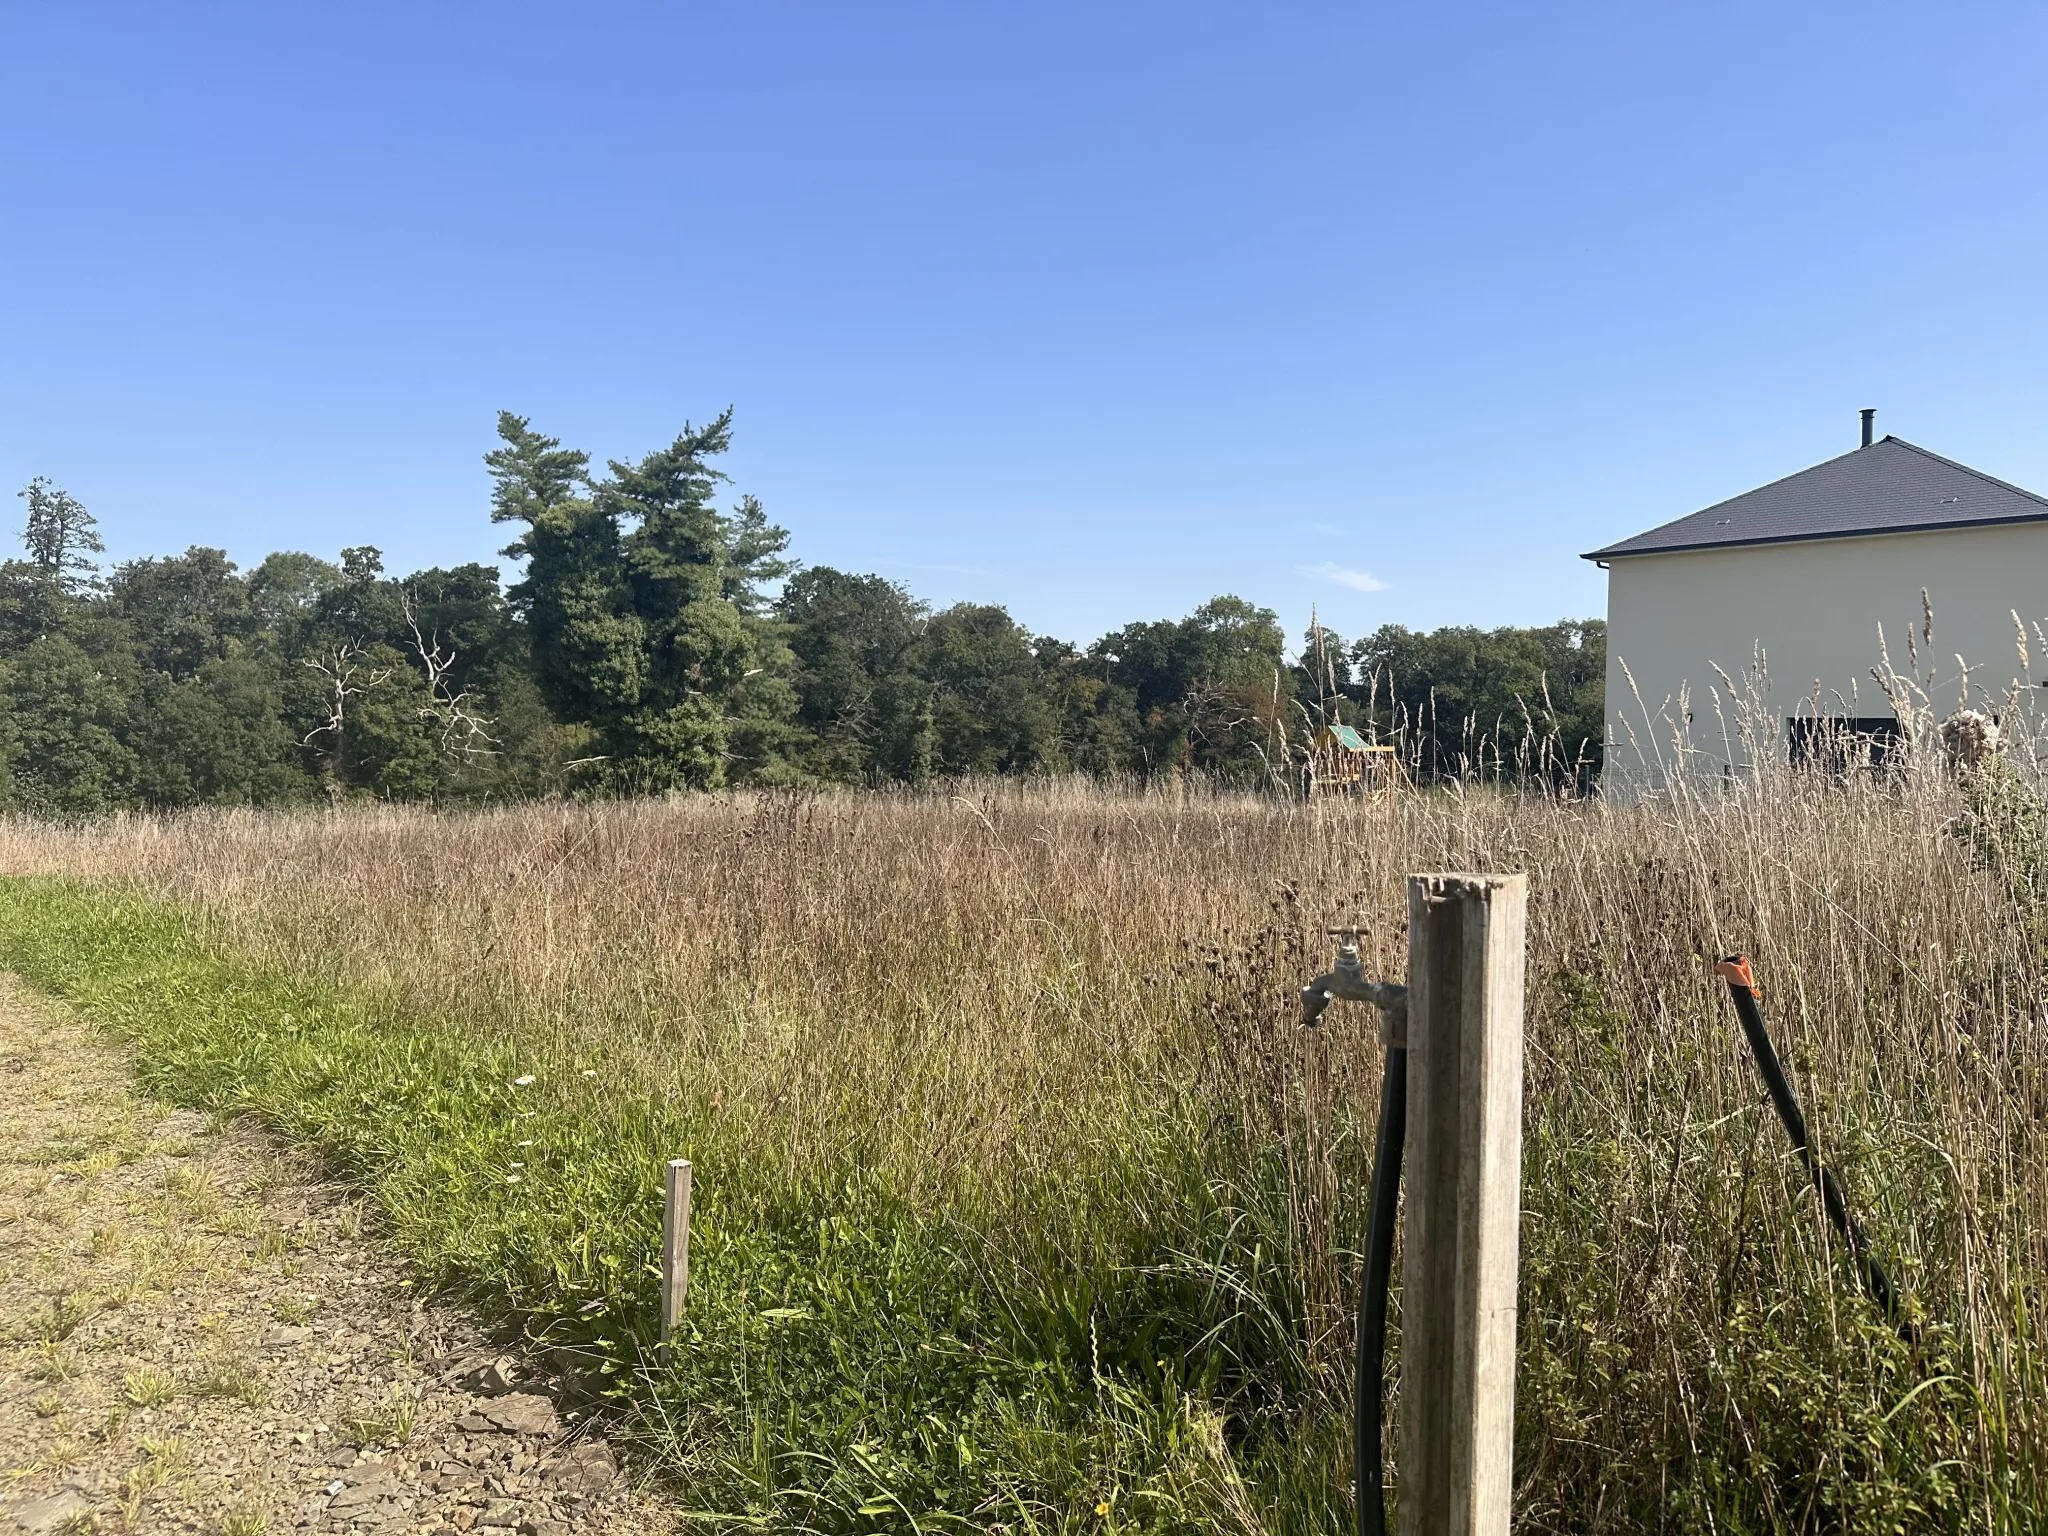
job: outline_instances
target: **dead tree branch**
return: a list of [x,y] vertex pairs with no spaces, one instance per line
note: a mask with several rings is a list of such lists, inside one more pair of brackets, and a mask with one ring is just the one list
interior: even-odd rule
[[453,691],[449,678],[458,654],[452,647],[444,648],[438,629],[429,633],[422,628],[410,589],[400,590],[402,608],[411,638],[411,645],[426,675],[429,702],[420,708],[420,717],[435,722],[439,730],[442,753],[468,763],[495,754],[499,741],[489,732],[495,721],[477,712],[473,705],[476,695],[469,689]]

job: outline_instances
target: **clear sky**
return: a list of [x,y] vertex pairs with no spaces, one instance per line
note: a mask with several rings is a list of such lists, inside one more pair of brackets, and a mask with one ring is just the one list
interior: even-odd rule
[[396,571],[493,555],[481,458],[501,406],[599,457],[638,455],[731,403],[738,411],[730,472],[791,530],[801,559],[896,577],[928,599],[1001,601],[1029,627],[1079,641],[1231,591],[1275,607],[1297,633],[1315,602],[1333,626],[1539,623],[1603,610],[1602,576],[1577,554],[1854,446],[1857,407],[1877,406],[1879,429],[2048,491],[2048,9],[2037,5],[1556,5],[847,3],[64,5],[0,4],[0,481],[47,474],[88,503],[118,558],[212,543],[248,565],[270,549],[379,544]]

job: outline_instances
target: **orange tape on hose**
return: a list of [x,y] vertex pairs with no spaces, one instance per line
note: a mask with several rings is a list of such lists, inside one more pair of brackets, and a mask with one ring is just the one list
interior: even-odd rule
[[1715,967],[1717,974],[1731,982],[1744,988],[1761,1000],[1761,990],[1754,978],[1749,959],[1739,954],[1724,958]]

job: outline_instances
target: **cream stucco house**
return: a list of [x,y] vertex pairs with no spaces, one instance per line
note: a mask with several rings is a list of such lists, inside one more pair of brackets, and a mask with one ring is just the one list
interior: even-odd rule
[[[1610,791],[1654,787],[1675,771],[1720,776],[1760,756],[1836,751],[1844,733],[1881,758],[1900,730],[1893,706],[1873,668],[1895,689],[1906,676],[1943,712],[1962,704],[2001,713],[2015,692],[2031,714],[2048,666],[2048,500],[1891,436],[1871,441],[1871,412],[1865,412],[1861,448],[1586,556],[1609,571],[1606,780]],[[2024,653],[2015,620],[2025,623]]]

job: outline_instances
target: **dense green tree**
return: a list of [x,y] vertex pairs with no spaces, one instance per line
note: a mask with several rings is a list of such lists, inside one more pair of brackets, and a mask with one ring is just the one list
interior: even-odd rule
[[730,447],[730,409],[701,429],[686,428],[671,444],[633,463],[610,461],[608,477],[594,486],[594,505],[621,529],[632,612],[638,619],[647,661],[639,705],[627,714],[619,740],[636,760],[637,778],[650,787],[705,787],[725,781],[732,725],[777,708],[742,685],[779,659],[761,625],[752,621],[762,583],[788,570],[778,557],[788,535],[767,524],[758,504],[749,500],[737,518],[726,518],[711,501],[724,475],[707,462]]
[[1510,772],[1574,773],[1583,777],[1598,769],[1603,735],[1605,624],[1585,619],[1531,629],[1450,627],[1423,634],[1390,624],[1355,644],[1352,655],[1356,676],[1351,692],[1379,734],[1402,741],[1426,773],[1460,773],[1491,765]]
[[[450,569],[434,568],[407,576],[397,587],[403,630],[399,646],[420,683],[416,708],[436,746],[435,794],[459,794],[488,786],[509,742],[521,752],[528,743],[512,740],[499,703],[510,691],[531,692],[525,676],[529,659],[493,567],[474,562]],[[530,729],[527,715],[517,716],[516,729]]]
[[1122,712],[1123,702],[1114,690],[1128,690],[1128,711],[1116,722],[1139,756],[1132,768],[1152,776],[1202,771],[1249,783],[1284,775],[1288,719],[1293,703],[1293,674],[1284,661],[1284,635],[1274,614],[1235,596],[1211,599],[1185,620],[1133,624],[1098,641],[1089,656],[1104,667],[1106,709]]
[[12,654],[40,636],[61,632],[77,607],[38,565],[25,560],[10,560],[0,563],[0,654]]
[[222,550],[193,546],[183,556],[134,560],[118,566],[108,586],[109,609],[124,622],[137,665],[181,681],[194,677],[206,662],[223,658],[255,634],[257,621],[245,582]]
[[810,741],[805,765],[816,777],[843,782],[886,780],[919,781],[931,772],[933,757],[932,687],[913,670],[919,641],[929,610],[899,585],[874,575],[854,575],[816,566],[790,579],[775,607],[787,628],[798,701],[797,719]]
[[755,785],[919,783],[935,775],[1085,773],[1158,779],[1192,774],[1253,787],[1287,784],[1317,726],[1339,718],[1406,747],[1426,775],[1492,771],[1585,777],[1600,748],[1605,627],[1592,621],[1530,629],[1410,631],[1391,625],[1353,643],[1315,624],[1291,661],[1274,613],[1235,596],[1216,597],[1184,618],[1126,625],[1084,649],[1029,632],[1000,607],[962,602],[935,614],[895,582],[791,562],[787,536],[748,495],[720,507],[731,411],[644,456],[592,474],[590,459],[505,412],[487,461],[493,519],[518,527],[505,553],[525,564],[509,592],[483,562],[392,575],[375,547],[271,554],[245,575],[217,548],[127,561],[101,580],[97,523],[79,502],[41,478],[26,488],[25,558],[0,563],[0,803],[52,813],[370,797],[434,801]]
[[589,727],[596,739],[615,745],[621,721],[640,704],[647,668],[645,635],[627,587],[623,543],[617,521],[576,491],[587,484],[588,457],[532,430],[527,420],[506,412],[499,416],[498,431],[504,445],[484,456],[493,481],[492,520],[525,524],[525,530],[503,553],[526,562],[525,578],[510,590],[510,601],[527,628],[534,680],[544,702],[557,719]]
[[1244,782],[1287,779],[1293,675],[1284,660],[1285,636],[1275,613],[1239,598],[1224,596],[1206,603],[1181,626],[1183,652],[1190,677],[1185,703],[1192,760],[1198,770]]
[[407,631],[403,583],[385,576],[382,551],[373,546],[356,546],[341,550],[341,580],[322,593],[313,605],[310,618],[316,632],[331,636],[344,636],[360,644],[398,644]]
[[23,539],[29,558],[0,563],[0,654],[11,654],[41,636],[58,634],[76,626],[84,617],[84,598],[96,588],[98,568],[92,556],[104,551],[93,515],[75,498],[38,476],[18,496],[28,503]]
[[496,742],[491,757],[458,773],[454,791],[487,797],[528,798],[586,791],[593,785],[593,770],[603,768],[590,727],[557,721],[550,712],[528,668],[509,664],[494,678],[490,695],[490,730]]
[[135,760],[119,734],[128,706],[118,682],[74,642],[61,635],[41,635],[7,659],[0,671],[0,703],[8,722],[9,775],[14,803],[36,812],[79,815],[127,804]]
[[304,552],[282,551],[267,556],[248,576],[247,591],[252,614],[260,631],[286,653],[296,648],[303,627],[311,621],[323,597],[344,582],[343,572],[337,565]]
[[770,607],[766,587],[781,581],[798,569],[798,563],[785,558],[790,536],[787,530],[768,522],[762,504],[753,495],[742,495],[730,517],[721,520],[723,580],[720,593],[744,614],[757,617]]
[[1041,673],[1040,688],[1052,717],[1052,741],[1046,757],[1051,767],[1105,778],[1143,773],[1142,727],[1132,690],[1112,684],[1108,677],[1115,664],[1107,655],[1086,654],[1070,643],[1039,636],[1034,647]]
[[927,623],[916,650],[916,670],[931,686],[932,751],[935,770],[946,774],[1025,773],[1046,767],[1056,739],[1054,716],[1040,689],[1040,671],[1031,636],[1001,606],[959,603],[935,615]]
[[648,789],[716,786],[731,779],[765,782],[788,780],[797,700],[785,677],[792,659],[774,621],[764,616],[765,586],[786,574],[786,532],[771,525],[751,498],[728,517],[711,500],[724,475],[708,462],[730,447],[730,410],[700,429],[688,427],[669,445],[635,462],[610,461],[605,479],[590,481],[587,456],[567,451],[509,412],[499,419],[502,446],[485,457],[494,480],[494,519],[526,523],[526,532],[505,552],[529,562],[513,600],[527,623],[536,681],[558,719],[591,727],[618,787]]
[[249,655],[237,654],[205,660],[191,676],[180,681],[164,670],[145,676],[132,699],[125,737],[134,758],[134,794],[150,808],[169,809],[202,804],[258,805],[284,803],[306,797],[314,786],[298,763],[297,744],[284,721],[282,696],[272,668]]
[[289,628],[280,633],[280,678],[288,726],[305,754],[304,764],[316,775],[325,793],[337,803],[362,786],[353,777],[354,758],[349,738],[365,697],[387,683],[391,669],[373,662],[368,651],[380,638],[361,622],[366,604],[362,588],[377,581],[381,562],[374,550],[352,549],[336,577],[300,608]]
[[95,586],[98,567],[92,556],[104,552],[94,516],[76,499],[40,476],[19,494],[28,504],[24,541],[29,550],[30,562],[53,584],[67,593],[77,593]]

